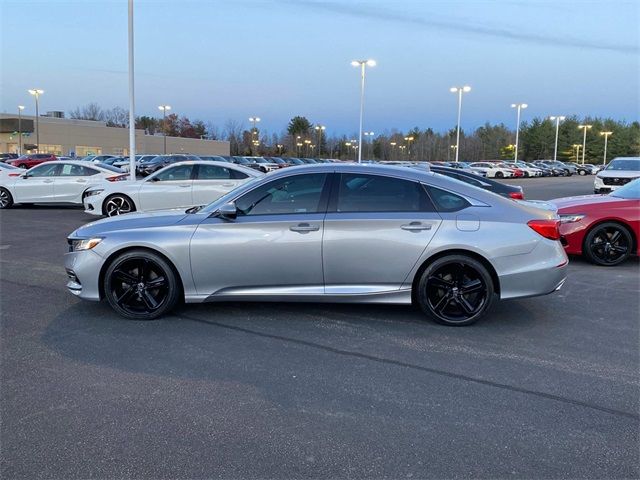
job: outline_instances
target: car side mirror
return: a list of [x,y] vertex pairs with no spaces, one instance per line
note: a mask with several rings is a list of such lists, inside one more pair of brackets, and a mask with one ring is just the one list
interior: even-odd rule
[[237,217],[237,208],[234,202],[230,202],[223,205],[218,209],[217,213],[219,217],[230,220],[235,220]]
[[21,178],[26,179],[30,178],[28,177],[30,176],[26,173],[25,173],[21,175]]

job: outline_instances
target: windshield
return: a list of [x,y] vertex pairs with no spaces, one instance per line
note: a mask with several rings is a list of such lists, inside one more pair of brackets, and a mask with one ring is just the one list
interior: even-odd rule
[[16,170],[20,168],[14,166],[10,164],[0,162],[0,169],[7,169]]
[[609,194],[610,196],[619,198],[628,199],[640,199],[640,178],[635,180],[616,190]]
[[610,162],[605,169],[609,171],[613,170],[616,171],[640,171],[640,158],[630,158],[628,159],[615,159]]

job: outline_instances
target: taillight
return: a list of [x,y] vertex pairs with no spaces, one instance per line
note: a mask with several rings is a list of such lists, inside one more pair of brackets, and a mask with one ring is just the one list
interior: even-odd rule
[[517,192],[510,192],[509,195],[510,198],[520,200],[524,200],[524,196],[522,192],[515,191]]
[[123,181],[127,180],[128,176],[127,174],[123,174],[115,176],[107,177],[106,180],[112,182]]
[[527,225],[539,234],[544,237],[553,240],[560,240],[560,234],[559,229],[560,221],[558,220],[532,220],[527,223]]
[[18,177],[22,175],[19,173],[9,173],[8,176],[11,177]]

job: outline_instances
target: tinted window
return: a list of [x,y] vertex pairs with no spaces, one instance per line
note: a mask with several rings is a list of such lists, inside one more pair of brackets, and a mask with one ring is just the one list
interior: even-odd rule
[[341,174],[339,184],[336,211],[341,212],[406,212],[433,211],[433,207],[421,184],[416,182],[378,175],[350,174]]
[[621,171],[625,170],[636,171],[640,170],[640,159],[613,159],[607,166],[604,170],[616,170]]
[[90,168],[78,165],[68,164],[63,164],[61,170],[59,174],[61,176],[87,176],[94,175],[100,173],[97,170]]
[[193,165],[180,165],[168,169],[154,176],[155,181],[181,181],[190,180],[193,167]]
[[438,211],[445,212],[453,212],[458,211],[470,206],[469,202],[462,197],[453,193],[431,186],[426,186],[429,194]]
[[213,165],[199,165],[198,179],[204,180],[225,179],[229,179],[233,178],[230,171],[226,168]]
[[50,164],[46,164],[35,167],[29,171],[29,176],[36,177],[44,177],[55,176],[59,168],[60,164]]
[[237,200],[236,204],[239,215],[258,215],[281,214],[310,213],[316,213],[320,211],[320,202],[327,175],[323,174],[308,174],[306,175],[297,175],[275,180],[254,189]]

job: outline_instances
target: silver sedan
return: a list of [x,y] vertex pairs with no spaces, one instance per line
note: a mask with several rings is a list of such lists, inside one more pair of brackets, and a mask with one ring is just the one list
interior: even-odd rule
[[178,302],[253,301],[354,302],[361,303],[414,303],[437,322],[449,325],[470,325],[485,315],[496,298],[507,299],[548,294],[560,288],[566,279],[567,257],[559,241],[558,220],[555,213],[519,203],[432,172],[390,166],[347,164],[322,164],[287,168],[253,180],[232,191],[205,207],[148,214],[137,213],[91,223],[73,232],[68,239],[69,249],[65,262],[70,292],[84,299],[98,301],[105,298],[116,312],[129,319],[153,319],[170,311]]

